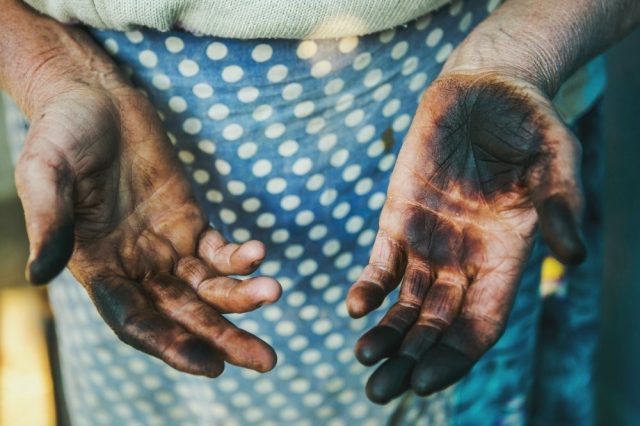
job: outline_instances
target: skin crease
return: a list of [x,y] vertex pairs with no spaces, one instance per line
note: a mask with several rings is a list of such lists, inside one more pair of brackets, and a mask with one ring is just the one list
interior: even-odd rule
[[[638,24],[640,7],[635,0],[577,0],[563,6],[564,13],[545,15],[541,11],[558,10],[554,0],[509,0],[476,29],[449,58],[442,74],[425,93],[394,169],[370,263],[346,300],[352,316],[367,315],[403,279],[400,298],[379,325],[357,342],[357,357],[368,366],[386,358],[366,386],[372,401],[385,403],[410,388],[423,396],[446,387],[462,377],[502,333],[537,221],[549,245],[562,260],[575,263],[585,256],[578,227],[582,201],[578,176],[579,144],[560,121],[549,101],[558,84],[576,67]],[[266,255],[264,246],[255,240],[239,246],[227,242],[207,226],[152,105],[123,78],[113,63],[82,31],[42,18],[16,0],[0,0],[0,85],[21,105],[32,124],[16,173],[19,194],[25,210],[31,253],[28,269],[32,282],[48,282],[67,264],[86,289],[107,322],[124,342],[160,358],[181,371],[210,376],[220,375],[225,361],[264,372],[274,366],[275,354],[267,344],[228,323],[220,313],[246,311],[279,299],[281,288],[273,279],[264,277],[238,283],[225,276],[252,272]]]

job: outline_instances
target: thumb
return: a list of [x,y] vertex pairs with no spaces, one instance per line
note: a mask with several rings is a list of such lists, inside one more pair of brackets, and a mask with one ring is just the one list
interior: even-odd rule
[[586,256],[586,248],[581,228],[581,221],[584,199],[580,177],[581,145],[572,133],[563,125],[559,125],[555,128],[550,128],[546,137],[551,142],[545,143],[549,151],[543,161],[544,165],[539,172],[535,173],[529,183],[533,197],[533,201],[538,214],[540,231],[545,241],[555,256],[562,262],[566,264],[580,264]]
[[16,168],[15,176],[18,194],[24,210],[29,243],[30,254],[26,269],[27,280],[34,284],[46,284],[64,269],[73,252],[74,240],[73,198],[74,177],[73,172],[62,151],[44,139],[35,143],[37,131],[33,125]]

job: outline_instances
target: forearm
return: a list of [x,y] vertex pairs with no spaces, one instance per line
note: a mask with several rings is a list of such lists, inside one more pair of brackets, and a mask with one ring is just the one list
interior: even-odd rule
[[34,11],[26,6],[19,0],[0,0],[0,89],[7,91],[30,119],[40,106],[45,104],[49,98],[64,91],[67,82],[98,82],[106,87],[120,84],[124,81],[117,68],[93,41],[80,29],[61,24]]
[[468,70],[507,71],[533,83],[551,96],[555,93],[563,81],[567,78],[580,66],[623,37],[640,23],[640,2],[636,0],[573,0],[569,2],[558,2],[554,0],[508,0],[474,30],[446,62],[445,71],[463,71]]

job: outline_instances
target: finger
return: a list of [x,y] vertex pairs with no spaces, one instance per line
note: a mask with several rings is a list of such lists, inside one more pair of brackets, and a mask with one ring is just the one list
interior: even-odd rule
[[[28,143],[16,167],[16,185],[24,210],[29,243],[30,254],[26,269],[27,279],[34,284],[44,284],[53,279],[66,265],[72,254],[74,246],[73,188],[74,177],[73,172],[61,153],[50,147],[42,146],[31,148],[34,142]],[[34,137],[30,132],[30,138]]]
[[368,398],[373,402],[379,404],[385,404],[404,393],[410,386],[411,374],[416,363],[415,359],[404,355],[399,355],[391,358],[384,362],[372,375],[369,379],[366,386],[366,393]]
[[219,353],[203,339],[192,334],[167,317],[157,312],[142,293],[136,283],[124,279],[115,278],[91,283],[90,294],[98,310],[107,323],[114,331],[122,341],[140,350],[158,358],[177,369],[184,372],[211,377],[216,377],[224,370],[224,364]]
[[428,265],[422,261],[415,259],[410,259],[403,281],[398,301],[391,308],[378,325],[362,336],[356,344],[356,357],[363,365],[372,365],[395,352],[399,349],[406,333],[418,317],[423,300],[429,288],[431,280],[431,275]]
[[468,278],[457,269],[440,270],[437,277],[427,294],[421,309],[419,317],[405,338],[399,352],[416,360],[420,359],[436,342],[442,333],[453,323],[461,308],[465,291],[468,285]]
[[234,274],[245,275],[253,272],[259,266],[266,256],[266,248],[263,243],[255,240],[248,241],[242,244],[236,244],[227,242],[219,232],[210,228],[201,237],[197,248],[198,256],[218,275],[230,275]]
[[179,261],[176,270],[176,274],[193,288],[201,299],[221,313],[237,313],[251,311],[265,304],[271,304],[278,300],[283,292],[280,285],[275,279],[268,277],[256,277],[244,280],[239,280],[227,277],[213,277],[211,273],[201,260],[191,257],[186,257]]
[[159,311],[175,321],[187,330],[204,339],[212,346],[220,351],[225,361],[229,363],[262,372],[268,371],[274,367],[276,360],[276,355],[272,348],[262,340],[251,334],[239,329],[227,320],[214,309],[200,300],[189,286],[175,277],[167,275],[159,275],[143,281],[142,285]]
[[380,230],[375,240],[369,262],[361,274],[358,280],[351,288],[347,297],[347,307],[351,317],[358,318],[363,316],[380,306],[384,299],[398,284],[405,267],[406,259],[404,252],[399,243],[388,236],[384,231]]
[[548,151],[534,167],[528,179],[528,183],[538,215],[540,228],[543,237],[552,251],[560,261],[572,264],[582,263],[586,255],[586,248],[580,227],[582,207],[584,203],[580,180],[581,145],[575,137],[560,121],[549,126],[542,137]]
[[469,372],[475,363],[475,360],[469,358],[463,353],[445,343],[436,345],[432,350],[427,352],[417,364],[411,377],[411,387],[417,395],[426,396],[445,389],[461,379]]

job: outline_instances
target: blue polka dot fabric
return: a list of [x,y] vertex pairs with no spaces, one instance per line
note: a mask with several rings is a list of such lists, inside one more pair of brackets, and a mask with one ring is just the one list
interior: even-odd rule
[[538,246],[528,268],[506,334],[462,383],[430,398],[405,397],[384,407],[368,402],[363,388],[371,371],[357,362],[352,348],[358,337],[381,318],[394,296],[371,316],[353,321],[348,315],[344,301],[349,287],[366,265],[394,161],[424,89],[438,74],[444,61],[460,41],[499,4],[499,0],[457,2],[399,28],[372,35],[331,40],[235,40],[142,29],[128,33],[88,30],[154,103],[211,224],[232,241],[262,240],[270,252],[257,273],[276,277],[285,289],[280,302],[247,314],[227,316],[239,326],[263,338],[277,349],[279,361],[275,369],[263,375],[231,366],[216,380],[186,375],[120,342],[102,320],[79,284],[66,272],[51,285],[50,293],[56,316],[66,396],[72,421],[76,425],[297,425],[470,424],[482,417],[482,424],[523,424],[534,356],[539,304],[537,288],[543,249]]

